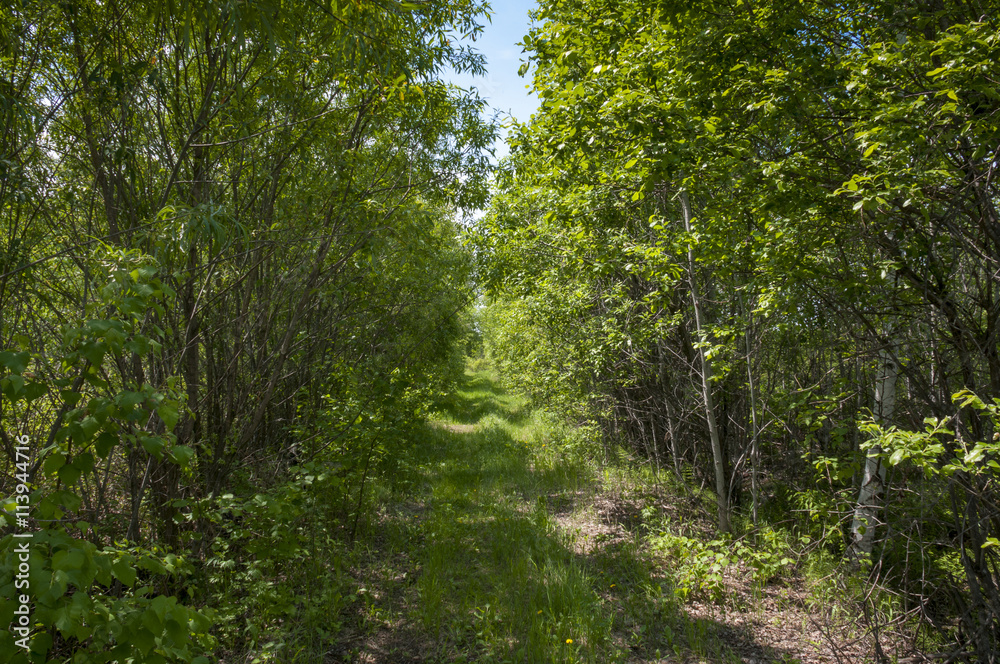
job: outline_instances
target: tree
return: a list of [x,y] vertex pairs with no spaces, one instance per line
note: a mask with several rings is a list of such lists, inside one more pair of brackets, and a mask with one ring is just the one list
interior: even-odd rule
[[[343,470],[330,484],[357,495],[377,427],[396,430],[420,417],[420,404],[454,365],[449,345],[460,337],[454,315],[469,300],[468,264],[450,217],[483,204],[493,128],[481,118],[483,101],[440,80],[444,67],[482,72],[482,56],[458,46],[450,35],[477,32],[481,2],[371,3],[252,2],[221,5],[194,0],[142,3],[83,1],[15,4],[0,10],[0,107],[5,118],[0,144],[0,218],[4,226],[0,283],[3,400],[0,432],[12,470],[16,434],[31,436],[33,500],[50,525],[36,535],[49,554],[39,572],[62,574],[82,558],[88,562],[59,592],[41,599],[31,647],[38,656],[188,660],[209,648],[210,611],[196,613],[168,599],[184,582],[179,573],[211,554],[220,510],[291,477],[285,458]],[[131,595],[138,569],[161,577],[159,598]],[[3,607],[12,608],[13,585],[3,585]],[[405,407],[410,419],[386,415]],[[152,609],[160,622],[141,620]]]
[[[993,435],[991,420],[975,408],[957,409],[950,396],[961,389],[997,391],[996,200],[993,172],[997,131],[996,8],[991,3],[775,3],[541,3],[537,27],[524,41],[542,106],[530,125],[520,128],[492,211],[481,231],[482,254],[495,298],[514,297],[532,313],[539,311],[536,297],[559,274],[561,291],[578,292],[590,307],[565,306],[603,336],[581,340],[585,353],[595,357],[580,402],[601,403],[596,419],[642,451],[648,430],[671,431],[671,444],[693,462],[709,434],[682,415],[684,425],[649,392],[667,384],[682,413],[696,413],[697,355],[690,329],[717,372],[712,392],[732,499],[754,441],[763,444],[765,483],[809,487],[812,466],[777,460],[813,458],[835,493],[851,480],[877,495],[888,452],[873,446],[859,459],[857,421],[877,391],[876,411],[913,431],[929,416],[955,423],[943,455]],[[976,473],[947,480],[937,475],[921,485],[920,502],[885,479],[886,525],[922,551],[920,573],[948,583],[933,562],[949,555],[928,532],[954,538],[970,592],[955,588],[965,631],[958,643],[988,661],[996,643],[993,590],[987,523],[993,523],[989,485]],[[579,344],[563,344],[531,315],[505,325],[534,328],[505,335],[547,339],[546,366],[584,378],[568,358],[581,355]],[[689,274],[711,275],[689,308],[683,304],[690,289],[679,278],[689,245],[697,250]],[[871,544],[882,571],[915,559],[889,540]],[[764,403],[775,427],[764,440],[752,420],[751,402]],[[678,225],[681,190],[695,213],[687,230]],[[732,370],[744,362],[761,368],[760,381]],[[927,600],[927,586],[906,585],[905,592]],[[625,330],[632,346],[607,343]],[[623,312],[614,326],[603,325],[609,311]],[[903,482],[924,482],[902,467]],[[853,546],[849,534],[837,552]],[[700,300],[709,314],[693,311]]]

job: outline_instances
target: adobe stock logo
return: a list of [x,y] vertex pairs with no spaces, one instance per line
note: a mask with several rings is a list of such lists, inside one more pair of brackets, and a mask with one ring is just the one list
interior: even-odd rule
[[16,606],[11,625],[14,633],[19,637],[15,644],[27,651],[31,631],[30,590],[30,546],[33,532],[27,531],[30,508],[29,471],[30,464],[29,447],[30,439],[26,434],[16,438],[15,454],[16,472],[16,525],[22,532],[13,533],[16,542],[13,551],[17,561],[15,578]]

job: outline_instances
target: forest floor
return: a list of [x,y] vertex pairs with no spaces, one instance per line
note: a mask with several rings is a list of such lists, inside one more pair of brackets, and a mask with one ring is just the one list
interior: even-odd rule
[[831,620],[833,605],[814,601],[804,579],[788,566],[777,581],[756,584],[741,562],[725,567],[710,592],[678,593],[677,556],[655,546],[655,529],[674,523],[695,539],[699,532],[712,539],[705,502],[645,470],[618,463],[599,463],[580,454],[580,433],[560,426],[498,387],[488,373],[471,374],[429,427],[428,435],[408,452],[409,456],[373,493],[378,516],[368,523],[360,544],[365,547],[351,572],[358,587],[357,600],[327,661],[370,663],[441,662],[681,662],[685,663],[860,662],[869,654],[869,643]]

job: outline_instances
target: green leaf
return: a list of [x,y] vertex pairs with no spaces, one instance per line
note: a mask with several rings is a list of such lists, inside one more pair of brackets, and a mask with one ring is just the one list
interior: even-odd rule
[[174,462],[183,467],[187,466],[195,455],[195,450],[189,446],[183,445],[175,445],[169,452],[170,456]]
[[91,341],[83,344],[80,351],[83,356],[94,366],[101,366],[108,346],[103,342],[97,341]]
[[24,389],[24,397],[28,402],[33,401],[45,395],[48,391],[48,387],[45,383],[37,382],[31,382],[26,385]]
[[78,482],[82,472],[74,464],[65,464],[58,469],[58,475],[59,479],[69,486],[73,486]]
[[86,416],[79,424],[84,436],[84,440],[88,440],[92,439],[101,426],[99,422],[92,416]]
[[66,462],[66,456],[60,451],[54,451],[46,458],[43,464],[43,472],[50,475],[56,473]]
[[163,450],[165,443],[162,438],[154,436],[145,436],[140,438],[140,442],[145,451],[156,458],[161,459],[163,454]]
[[88,452],[83,452],[77,454],[72,464],[84,473],[90,472],[93,469],[95,461],[94,456]]
[[142,623],[153,635],[159,635],[163,633],[163,622],[161,617],[157,611],[152,607],[145,609],[142,615]]
[[[151,651],[155,644],[155,638],[153,633],[148,629],[140,627],[132,632],[130,642],[145,656]],[[145,615],[142,617],[145,619]]]
[[137,577],[137,570],[132,566],[130,557],[123,557],[112,563],[112,570],[114,577],[127,587],[131,588],[135,582]]
[[983,459],[985,455],[985,448],[981,445],[976,445],[973,449],[967,452],[964,458],[964,462],[967,464],[973,464],[977,463]]
[[62,490],[58,491],[54,491],[48,496],[52,501],[63,504],[68,511],[75,511],[79,509],[82,503],[82,499],[74,492],[66,490]]
[[165,622],[165,630],[168,637],[173,641],[176,646],[184,643],[188,640],[188,633],[184,626],[172,618],[168,618]]
[[97,438],[95,444],[95,450],[100,458],[106,458],[110,452],[118,442],[118,437],[114,434],[105,430]]
[[137,566],[142,569],[144,569],[154,574],[166,574],[167,570],[159,560],[150,556],[144,556],[138,560]]
[[2,379],[3,389],[4,393],[8,395],[13,400],[19,397],[23,389],[25,382],[24,378],[18,374],[12,374]]
[[53,555],[52,562],[52,567],[53,571],[73,572],[79,572],[85,568],[87,561],[86,556],[79,546],[65,551],[60,551]]
[[26,370],[30,360],[30,352],[19,352],[5,351],[0,353],[0,365],[4,366],[13,373],[20,374]]
[[170,401],[165,401],[157,407],[156,412],[164,422],[167,431],[172,431],[176,425],[179,419],[179,414],[176,402]]
[[124,391],[115,396],[115,400],[122,409],[129,409],[144,402],[148,396],[145,393],[132,391]]

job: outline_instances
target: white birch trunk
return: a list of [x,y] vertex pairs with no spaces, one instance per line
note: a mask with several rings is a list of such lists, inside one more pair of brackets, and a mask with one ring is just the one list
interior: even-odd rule
[[[857,558],[870,555],[873,548],[875,530],[878,523],[877,517],[880,505],[880,498],[884,490],[886,470],[881,458],[882,449],[876,445],[869,452],[865,462],[862,482],[851,528],[851,556]],[[877,421],[881,424],[888,424],[892,417],[895,405],[898,365],[889,350],[880,351],[879,371],[875,387],[874,414]]]

